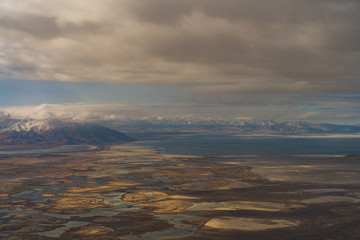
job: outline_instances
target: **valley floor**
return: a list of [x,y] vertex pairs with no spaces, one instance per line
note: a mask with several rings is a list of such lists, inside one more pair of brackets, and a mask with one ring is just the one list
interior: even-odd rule
[[268,180],[253,172],[250,167],[243,166],[236,157],[208,157],[173,155],[164,155],[157,148],[123,145],[117,145],[103,150],[83,152],[4,155],[0,157],[0,239],[48,240],[53,239],[122,239],[126,240],[137,239],[212,239],[261,240],[302,239],[306,240],[319,239],[360,239],[360,184],[335,184],[281,181]]

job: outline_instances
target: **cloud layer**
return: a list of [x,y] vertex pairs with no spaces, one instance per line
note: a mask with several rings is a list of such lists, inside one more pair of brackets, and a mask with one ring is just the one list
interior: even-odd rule
[[25,79],[34,80],[83,81],[181,83],[192,83],[197,85],[192,91],[210,93],[227,94],[231,92],[240,93],[319,93],[352,93],[360,91],[360,67],[360,2],[353,0],[321,0],[315,1],[275,0],[271,1],[249,0],[229,0],[220,2],[213,0],[149,0],[145,1],[131,0],[90,0],[84,1],[56,0],[50,1],[40,0],[19,1],[5,0],[0,3],[0,79]]
[[[113,83],[132,89],[148,88],[152,91],[132,91],[140,99],[134,104],[115,103],[111,104],[93,104],[87,103],[61,104],[6,108],[12,115],[22,117],[50,118],[55,117],[72,120],[97,120],[151,117],[161,116],[174,118],[199,117],[293,120],[336,121],[343,122],[348,120],[354,123],[359,118],[360,64],[360,1],[354,0],[229,0],[225,1],[211,0],[85,0],[74,1],[66,0],[30,0],[24,1],[2,0],[0,4],[0,80],[6,80],[6,86],[10,86],[9,80],[32,80],[38,86],[40,81]],[[35,100],[26,104],[36,104],[43,99],[51,99],[47,102],[67,102],[59,95],[74,96],[69,101],[101,102],[107,101],[127,101],[131,92],[122,97],[115,87],[111,92],[100,86],[85,90],[61,88],[62,92],[55,95],[56,89],[47,94],[33,93]],[[31,96],[31,89],[26,87],[23,96]],[[140,104],[142,102],[163,102]]]
[[237,119],[242,120],[267,120],[274,119],[278,121],[300,121],[321,122],[354,124],[359,123],[355,120],[360,118],[360,104],[350,102],[335,102],[312,99],[312,106],[297,106],[293,107],[275,106],[259,106],[253,107],[237,105],[233,105],[225,106],[220,104],[188,103],[154,103],[140,104],[118,103],[105,103],[101,104],[91,103],[48,104],[25,106],[6,107],[4,113],[0,112],[0,119],[11,117],[19,119],[59,119],[67,121],[82,122],[90,122],[117,121],[147,119],[198,119],[233,120]]

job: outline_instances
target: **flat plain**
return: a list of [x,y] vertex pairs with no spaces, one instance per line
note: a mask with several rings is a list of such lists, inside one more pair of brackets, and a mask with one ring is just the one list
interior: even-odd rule
[[[0,155],[0,239],[48,240],[53,239],[178,239],[242,239],[246,240],[297,239],[357,239],[360,234],[360,186],[356,184],[313,183],[309,182],[270,179],[256,173],[235,156],[215,157],[172,155],[164,155],[158,148],[126,145],[116,145],[105,148],[90,151],[76,152]],[[342,161],[351,158],[357,162],[357,156],[341,157]]]

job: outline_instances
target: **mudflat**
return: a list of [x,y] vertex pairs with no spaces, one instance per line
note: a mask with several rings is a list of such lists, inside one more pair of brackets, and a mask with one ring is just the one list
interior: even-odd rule
[[117,145],[95,151],[6,155],[0,157],[0,239],[40,239],[44,240],[55,239],[187,239],[250,239],[254,240],[285,239],[357,239],[360,234],[360,184],[333,184],[269,180],[253,172],[250,166],[233,163],[239,160],[235,157],[204,157],[198,156],[164,155],[157,148],[123,145]]

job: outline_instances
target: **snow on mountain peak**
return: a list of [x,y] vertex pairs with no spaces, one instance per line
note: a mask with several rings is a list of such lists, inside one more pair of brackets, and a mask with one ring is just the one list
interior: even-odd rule
[[20,121],[13,124],[9,127],[10,130],[18,132],[39,131],[43,131],[48,130],[53,128],[55,127],[48,122],[49,121],[39,120],[27,120],[23,121]]

